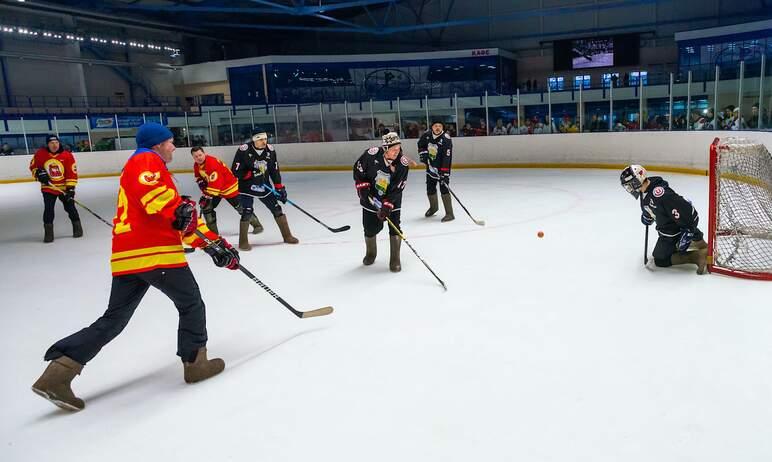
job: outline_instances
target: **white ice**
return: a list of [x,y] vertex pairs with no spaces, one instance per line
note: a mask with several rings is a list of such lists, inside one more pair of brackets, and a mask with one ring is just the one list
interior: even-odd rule
[[[284,245],[268,212],[258,203],[256,210],[267,231],[250,239],[255,246],[241,261],[290,303],[304,310],[333,304],[333,316],[298,320],[242,274],[217,268],[200,251],[188,257],[207,305],[210,353],[226,359],[226,372],[208,381],[186,386],[175,350],[177,313],[166,297],[151,289],[126,330],[88,365],[72,385],[88,405],[82,413],[68,414],[30,392],[30,386],[44,368],[43,353],[51,343],[93,322],[105,309],[109,291],[110,229],[82,210],[86,237],[73,241],[67,217],[58,203],[55,243],[42,244],[42,202],[37,184],[0,185],[0,257],[2,261],[0,331],[0,461],[402,461],[559,461],[563,462],[772,461],[772,315],[769,283],[746,281],[716,275],[696,276],[693,266],[652,271],[643,266],[643,232],[637,203],[619,186],[617,170],[456,170],[452,187],[476,217],[487,221],[487,227],[475,226],[456,203],[454,223],[422,217],[427,205],[422,173],[412,171],[404,202],[403,227],[409,242],[449,286],[445,293],[406,245],[402,250],[402,273],[388,271],[388,239],[381,233],[376,264],[364,268],[361,217],[350,173],[285,173],[290,198],[332,226],[353,225],[349,232],[334,235],[289,206],[285,210],[301,245]],[[82,180],[76,197],[108,220],[114,212],[117,178]],[[707,178],[667,173],[671,186],[694,202],[707,226]],[[218,210],[220,229],[230,241],[237,241],[237,216],[224,202]],[[190,175],[178,175],[184,191],[194,195],[198,191]]]

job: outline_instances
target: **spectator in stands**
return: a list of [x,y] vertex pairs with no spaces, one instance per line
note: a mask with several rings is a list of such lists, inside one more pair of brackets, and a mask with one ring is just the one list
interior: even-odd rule
[[480,119],[480,126],[477,130],[476,128],[477,136],[485,136],[488,134],[486,121],[484,119]]
[[383,123],[379,123],[377,127],[377,132],[376,130],[377,136],[377,137],[381,137],[388,133],[389,131],[385,126]]
[[740,113],[740,108],[738,107],[733,109],[731,117],[727,123],[727,129],[732,130],[744,130],[748,128],[748,127],[744,119]]
[[769,128],[768,112],[767,114],[766,108],[762,111],[761,116],[761,124],[759,124],[759,103],[754,103],[751,110],[751,116],[747,123],[748,127],[752,129],[765,128]]
[[6,156],[10,155],[14,155],[14,153],[13,149],[8,143],[4,143],[0,151],[0,155]]
[[471,136],[476,136],[475,132],[471,125],[472,124],[468,122],[467,121],[462,129],[462,136],[466,137]]
[[492,135],[496,136],[501,135],[506,135],[507,131],[505,127],[503,126],[503,122],[501,118],[500,118],[496,120],[496,124],[494,128],[492,129],[491,134]]

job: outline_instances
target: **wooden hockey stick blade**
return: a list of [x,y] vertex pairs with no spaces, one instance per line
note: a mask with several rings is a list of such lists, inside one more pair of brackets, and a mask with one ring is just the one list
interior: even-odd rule
[[301,312],[301,318],[306,318],[324,316],[331,314],[333,311],[333,306],[327,306],[321,308],[305,312]]

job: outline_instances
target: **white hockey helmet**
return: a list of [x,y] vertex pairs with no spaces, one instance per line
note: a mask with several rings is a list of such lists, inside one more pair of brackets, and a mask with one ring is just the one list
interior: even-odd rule
[[394,145],[401,144],[401,141],[398,134],[395,132],[390,132],[385,135],[383,135],[382,140],[382,146],[386,149]]
[[623,188],[635,198],[638,199],[641,193],[640,189],[646,180],[646,169],[640,165],[632,164],[625,168],[620,175],[620,182]]

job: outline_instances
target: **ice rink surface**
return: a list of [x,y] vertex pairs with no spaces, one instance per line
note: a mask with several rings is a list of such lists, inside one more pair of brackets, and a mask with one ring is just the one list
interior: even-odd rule
[[[772,461],[772,285],[714,275],[696,276],[693,266],[652,271],[643,267],[643,232],[638,205],[619,185],[617,170],[510,170],[462,170],[454,172],[452,186],[470,210],[488,226],[476,227],[456,204],[454,223],[422,217],[427,205],[422,172],[411,171],[403,207],[403,229],[413,246],[449,286],[446,293],[404,244],[401,274],[388,272],[388,239],[382,232],[375,266],[362,267],[364,248],[360,211],[350,173],[285,173],[289,197],[332,226],[352,225],[351,231],[334,235],[291,207],[284,207],[300,246],[284,245],[272,217],[259,202],[255,209],[267,231],[250,239],[254,250],[242,254],[242,263],[294,306],[305,310],[333,304],[336,313],[325,318],[297,319],[242,274],[217,268],[201,251],[188,256],[207,305],[210,355],[225,358],[226,372],[201,384],[185,385],[176,351],[177,312],[169,300],[151,288],[126,330],[85,368],[72,387],[88,406],[82,413],[68,414],[30,392],[30,386],[44,369],[43,353],[51,343],[91,323],[105,310],[109,292],[110,229],[82,210],[85,238],[72,240],[69,221],[58,203],[55,243],[42,244],[42,202],[37,183],[0,185],[0,256],[2,260],[0,332],[0,461],[31,461],[484,461],[565,462]],[[117,178],[81,180],[76,197],[108,220],[114,213]],[[672,187],[697,205],[703,230],[707,231],[707,177],[665,174]],[[231,242],[237,243],[238,216],[223,202],[218,209],[219,228]],[[183,191],[199,197],[191,175],[177,175]]]

